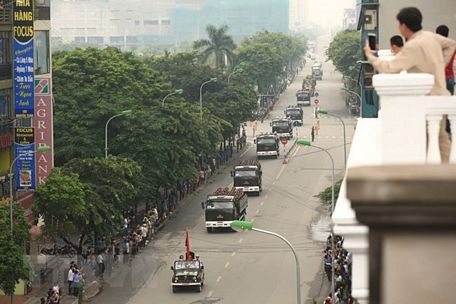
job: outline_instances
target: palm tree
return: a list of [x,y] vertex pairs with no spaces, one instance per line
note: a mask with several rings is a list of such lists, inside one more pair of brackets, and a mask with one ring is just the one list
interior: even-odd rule
[[215,67],[222,70],[225,65],[225,58],[227,58],[229,65],[233,65],[234,61],[234,55],[233,51],[236,46],[231,36],[227,35],[228,27],[226,24],[218,28],[212,25],[208,25],[206,29],[209,39],[202,39],[194,42],[194,49],[201,49],[202,62],[207,62],[213,55],[215,58]]

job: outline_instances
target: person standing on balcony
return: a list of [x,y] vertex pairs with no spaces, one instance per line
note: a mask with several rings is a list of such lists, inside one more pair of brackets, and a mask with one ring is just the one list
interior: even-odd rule
[[[449,62],[456,48],[456,41],[431,32],[422,30],[422,13],[415,7],[407,7],[400,10],[396,17],[399,23],[399,30],[401,35],[405,37],[406,41],[403,48],[397,53],[393,59],[389,61],[378,58],[373,55],[367,40],[364,49],[365,56],[375,69],[381,73],[399,73],[403,70],[412,73],[428,73],[434,75],[434,84],[429,95],[445,96],[449,96],[450,94],[446,87],[445,74],[445,67]],[[448,163],[451,148],[450,144],[449,135],[446,130],[446,114],[441,121],[439,136],[439,143],[441,156],[443,163]]]
[[[450,60],[445,69],[445,73],[447,90],[452,94],[450,95],[454,95],[454,90],[455,82],[453,64],[455,58],[456,52],[455,50],[452,55]],[[449,28],[445,25],[441,25],[437,27],[436,32],[438,34],[444,37],[448,37],[449,33]]]
[[391,53],[394,55],[396,55],[402,48],[404,44],[403,41],[402,37],[398,35],[397,35],[390,37],[390,43]]
[[364,50],[365,56],[374,67],[378,71],[382,73],[398,73],[404,70],[411,73],[428,73],[434,75],[435,82],[430,94],[431,95],[449,96],[449,93],[446,88],[444,69],[449,62],[456,48],[456,41],[431,32],[422,30],[422,16],[420,11],[414,7],[407,7],[400,10],[397,15],[397,19],[399,23],[399,32],[405,37],[406,42],[398,54],[396,54],[395,58],[389,61],[378,58],[373,55],[367,41]]

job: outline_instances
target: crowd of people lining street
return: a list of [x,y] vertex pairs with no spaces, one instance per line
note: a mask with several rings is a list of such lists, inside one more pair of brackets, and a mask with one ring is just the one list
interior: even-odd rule
[[[333,251],[332,235],[327,237],[326,247],[324,254],[324,268],[328,281],[331,282],[332,278],[332,265],[334,268],[334,278],[335,304],[350,304],[355,303],[351,295],[351,291],[352,283],[351,279],[352,271],[352,256],[343,246],[344,238],[339,235],[335,235],[334,244],[334,264],[332,259],[333,255],[332,249]],[[331,293],[324,299],[324,304],[332,304],[332,295]]]

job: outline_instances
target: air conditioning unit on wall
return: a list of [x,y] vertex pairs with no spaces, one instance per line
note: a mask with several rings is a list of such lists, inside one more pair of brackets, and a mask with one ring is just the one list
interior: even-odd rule
[[377,10],[373,9],[366,9],[364,15],[364,30],[369,31],[375,31],[377,27]]

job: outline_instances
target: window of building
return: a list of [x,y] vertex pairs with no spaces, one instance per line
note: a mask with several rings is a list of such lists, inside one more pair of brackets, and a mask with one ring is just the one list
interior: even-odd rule
[[35,31],[34,40],[35,47],[34,48],[34,69],[36,75],[50,73],[50,62],[49,57],[50,59],[49,50],[49,31]]
[[0,32],[0,80],[11,79],[12,77],[12,69],[10,47],[10,37],[10,33],[6,32]]
[[11,94],[11,90],[7,89],[5,90],[0,90],[0,120],[8,119],[10,111]]
[[144,20],[144,25],[157,25],[159,24],[159,20],[153,19],[155,20]]
[[161,20],[161,24],[164,25],[170,25],[171,23],[169,19],[163,19],[165,20]]
[[121,36],[111,36],[110,39],[110,43],[113,44],[122,44],[124,42],[124,38]]
[[138,41],[138,37],[136,36],[126,36],[126,42],[129,43],[137,43]]
[[135,20],[134,23],[135,26],[139,26],[140,25],[140,21],[139,20]]
[[16,127],[33,127],[32,122],[32,118],[16,118]]
[[104,44],[104,37],[100,36],[89,36],[87,39],[87,43],[92,44],[98,45],[100,46]]

